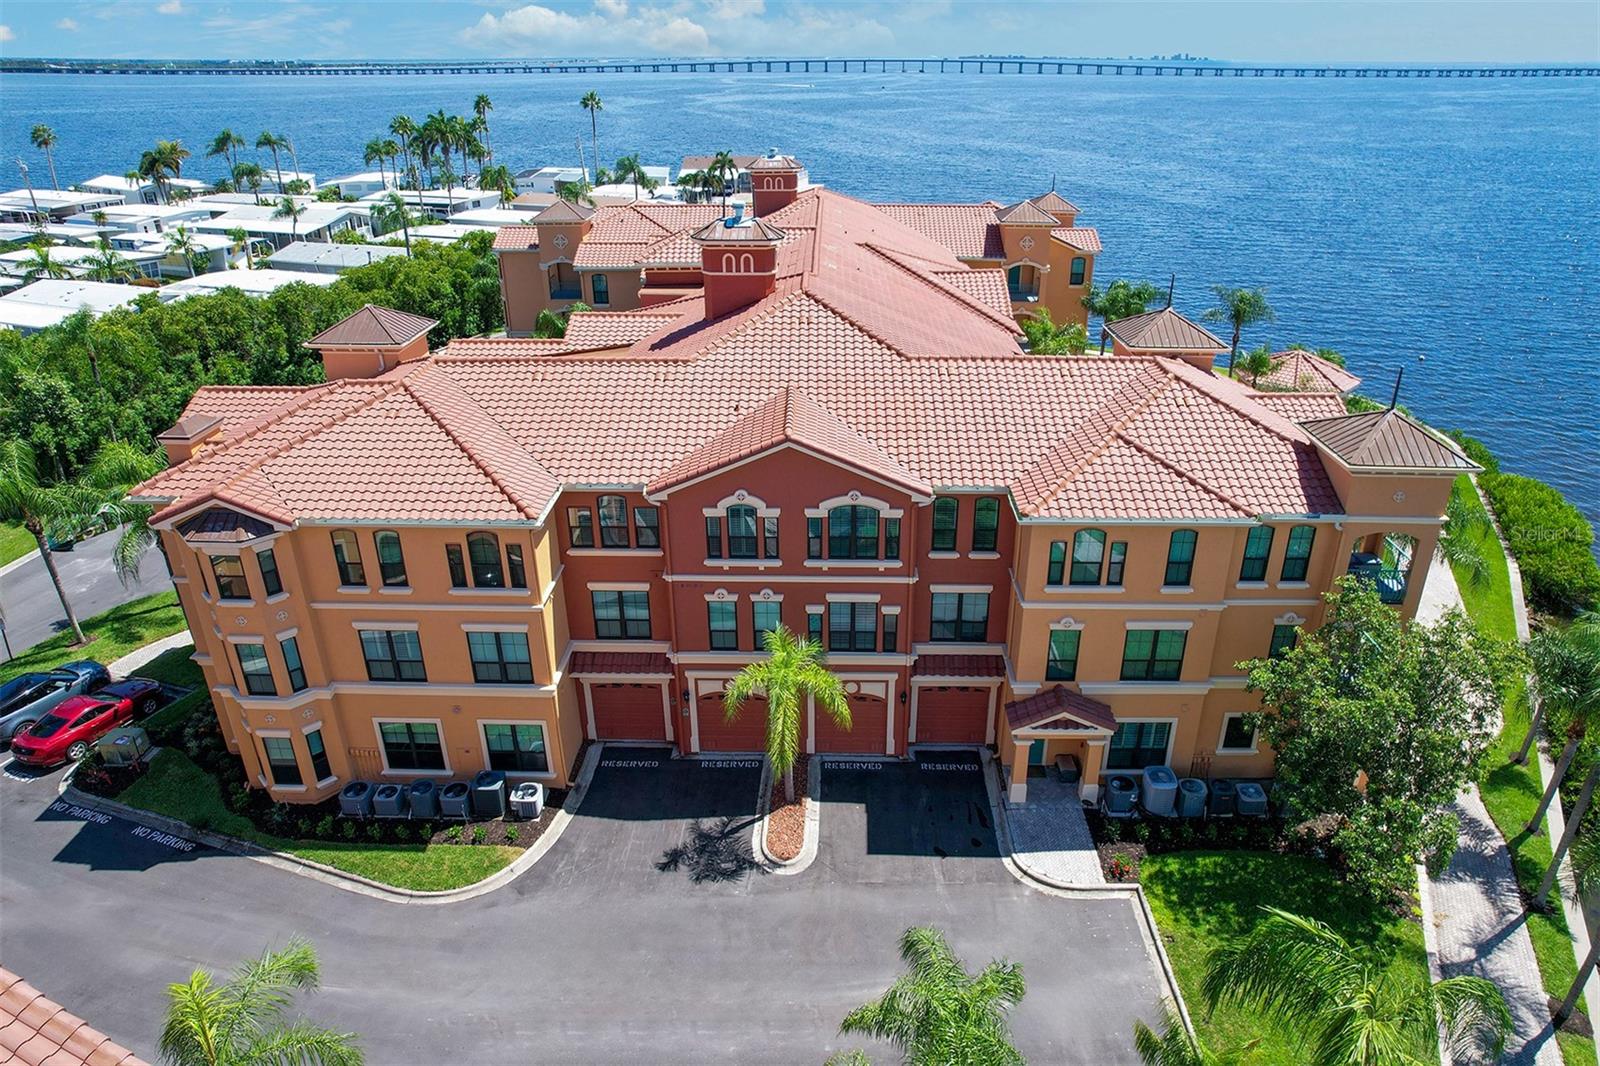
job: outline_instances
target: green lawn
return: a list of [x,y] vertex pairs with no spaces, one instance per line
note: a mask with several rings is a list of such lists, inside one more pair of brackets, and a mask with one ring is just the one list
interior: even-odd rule
[[148,773],[117,797],[121,802],[181,820],[199,828],[213,830],[296,855],[399,888],[418,890],[446,890],[474,884],[508,865],[521,854],[521,849],[488,845],[372,844],[285,840],[260,832],[246,819],[227,809],[215,780],[178,750],[166,749],[158,754]]
[[[1512,763],[1529,726],[1526,687],[1519,679],[1506,694],[1502,731],[1484,759],[1486,773],[1479,791],[1492,819],[1507,840],[1517,878],[1529,896],[1536,889],[1551,861],[1551,843],[1546,834],[1528,835],[1522,830],[1535,811],[1542,792],[1538,771],[1532,760],[1526,766]],[[1486,580],[1475,585],[1463,569],[1453,568],[1467,612],[1482,631],[1502,639],[1516,640],[1515,621],[1507,560],[1493,529],[1485,530],[1477,544],[1487,564]],[[1547,993],[1563,998],[1576,974],[1574,952],[1563,912],[1559,907],[1547,914],[1530,913],[1527,925]],[[1571,1066],[1597,1063],[1594,1041],[1567,1033],[1557,1033],[1564,1061]],[[1469,479],[1461,477],[1455,487],[1480,509],[1484,507]]]
[[106,664],[153,641],[186,629],[187,623],[174,592],[170,590],[127,603],[81,622],[88,644],[74,647],[72,633],[68,630],[36,645],[0,667],[0,682],[24,672],[46,670],[66,662],[84,659],[93,659]]
[[37,549],[37,541],[27,530],[17,525],[6,523],[0,525],[0,567],[22,557]]
[[1140,878],[1198,1033],[1213,1051],[1241,1050],[1255,1040],[1254,1049],[1241,1060],[1250,1064],[1287,1063],[1304,1060],[1292,1034],[1252,1012],[1224,1007],[1209,1015],[1200,991],[1209,952],[1248,932],[1262,916],[1261,906],[1274,906],[1326,922],[1349,941],[1370,952],[1374,963],[1419,981],[1429,979],[1421,926],[1375,905],[1338,881],[1324,863],[1310,858],[1243,851],[1195,851],[1149,856],[1144,862]]
[[168,650],[135,671],[138,676],[149,678],[168,684],[191,689],[202,687],[205,683],[203,671],[193,660],[194,646],[190,643]]

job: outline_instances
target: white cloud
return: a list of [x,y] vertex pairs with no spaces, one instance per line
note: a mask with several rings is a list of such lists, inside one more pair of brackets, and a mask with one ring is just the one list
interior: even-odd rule
[[592,12],[576,15],[532,3],[499,14],[487,13],[460,33],[464,41],[487,48],[504,47],[509,44],[536,49],[575,49],[598,54],[622,41],[640,41],[656,52],[684,55],[705,55],[713,50],[705,27],[677,11],[651,7],[631,10],[626,0],[596,0]]
[[9,26],[4,24],[0,24],[0,42],[9,42],[15,40],[15,34]]
[[68,32],[77,32],[80,28],[79,24],[69,17],[64,17],[55,24],[56,28]]
[[598,13],[609,19],[621,19],[626,17],[628,13],[628,0],[595,0],[595,7]]
[[712,17],[727,20],[754,17],[764,14],[766,9],[765,0],[708,0],[709,11]]
[[182,0],[165,0],[156,8],[159,13],[167,15],[173,15],[182,14],[184,10],[182,4]]

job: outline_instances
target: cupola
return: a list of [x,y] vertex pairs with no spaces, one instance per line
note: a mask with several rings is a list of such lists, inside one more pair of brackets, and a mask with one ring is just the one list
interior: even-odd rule
[[376,305],[369,304],[305,342],[305,347],[319,351],[323,360],[326,379],[330,381],[346,378],[367,378],[374,377],[400,364],[425,357],[428,353],[427,333],[438,321]]
[[717,318],[751,305],[772,294],[776,289],[778,247],[787,234],[761,219],[744,216],[743,204],[733,204],[731,216],[713,222],[690,235],[700,244],[706,315],[708,319]]
[[798,194],[803,167],[794,157],[779,154],[776,148],[770,148],[766,155],[753,161],[748,168],[751,183],[753,208],[757,217],[766,217],[793,202]]

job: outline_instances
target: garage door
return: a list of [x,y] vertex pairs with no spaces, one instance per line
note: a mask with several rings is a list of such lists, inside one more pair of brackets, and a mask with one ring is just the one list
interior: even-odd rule
[[668,739],[662,704],[663,687],[660,683],[638,684],[596,682],[588,685],[592,708],[596,740],[645,740],[664,741]]
[[765,750],[767,703],[764,697],[745,699],[734,724],[725,720],[725,703],[722,693],[700,694],[697,701],[699,747],[701,751],[722,751],[757,752]]
[[887,700],[874,696],[851,694],[850,699],[852,727],[848,732],[839,727],[827,713],[819,707],[816,711],[816,739],[815,750],[820,753],[885,754],[889,707]]
[[922,686],[917,690],[916,743],[983,744],[986,740],[990,692],[988,688],[956,686]]

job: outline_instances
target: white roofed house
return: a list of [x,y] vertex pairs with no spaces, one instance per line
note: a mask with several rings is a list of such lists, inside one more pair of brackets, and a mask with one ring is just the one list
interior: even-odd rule
[[83,228],[92,241],[95,231],[102,230],[119,233],[161,233],[170,230],[179,224],[191,224],[211,218],[218,210],[216,206],[199,200],[183,203],[165,204],[145,203],[117,204],[78,213],[68,217],[64,225]]
[[0,297],[0,329],[14,329],[24,333],[30,333],[59,323],[85,307],[95,314],[130,305],[142,295],[153,290],[137,286],[72,279],[41,279]]
[[[396,190],[414,213],[430,215],[441,220],[447,221],[460,212],[477,209],[498,207],[501,200],[500,190],[485,190],[458,186],[451,190],[441,189],[419,190]],[[361,203],[370,206],[384,199],[389,195],[388,191],[370,194],[361,198]]]
[[174,281],[155,291],[164,303],[192,296],[212,294],[233,287],[251,296],[264,296],[287,285],[298,283],[309,284],[321,287],[333,284],[337,279],[337,275],[312,273],[264,268],[265,269],[220,271]]
[[[98,248],[78,245],[54,244],[46,246],[46,253],[52,262],[61,265],[72,279],[82,277],[89,269],[86,261],[98,254]],[[0,254],[0,275],[26,282],[28,273],[37,260],[37,254],[32,246]],[[159,255],[146,252],[133,252],[118,250],[130,262],[140,275],[153,278],[159,276]]]
[[369,171],[348,175],[333,179],[325,184],[337,188],[342,196],[354,197],[358,199],[382,193],[397,186],[395,176],[386,172]]
[[[108,173],[77,183],[77,188],[90,193],[120,197],[118,202],[129,205],[162,203],[162,197],[153,180],[141,177],[132,178]],[[178,202],[180,198],[199,196],[209,191],[212,187],[209,183],[191,178],[173,177],[165,181],[173,202]]]
[[59,222],[72,215],[122,203],[122,199],[117,194],[34,188],[17,189],[0,193],[0,221],[9,222]]
[[302,273],[335,275],[352,268],[395,257],[405,257],[405,248],[386,245],[299,241],[279,250],[271,255],[268,265],[274,271],[289,271]]
[[297,240],[331,241],[335,234],[348,230],[366,234],[366,211],[357,211],[357,205],[323,202],[300,198],[296,200],[303,210],[298,219],[276,215],[281,198],[260,204],[236,204],[224,213],[208,220],[195,223],[193,228],[200,232],[227,235],[230,230],[241,229],[252,237],[268,242],[275,249],[282,248]]

